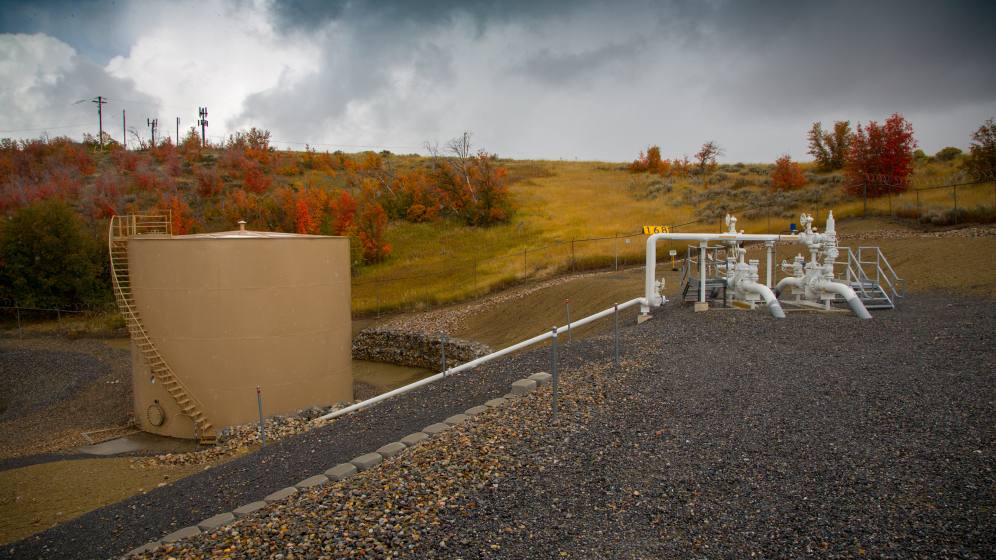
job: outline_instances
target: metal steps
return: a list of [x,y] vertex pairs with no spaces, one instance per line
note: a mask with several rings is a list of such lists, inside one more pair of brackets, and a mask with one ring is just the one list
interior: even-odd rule
[[881,285],[874,281],[869,280],[861,281],[849,282],[850,287],[854,290],[858,297],[862,302],[866,309],[894,309],[895,305],[893,301],[882,287]]
[[898,277],[878,247],[860,247],[855,251],[845,247],[839,247],[841,254],[844,258],[844,262],[835,262],[834,265],[843,265],[847,268],[837,278],[851,287],[867,309],[894,309],[897,298],[903,298],[905,294],[905,281]]
[[154,379],[161,383],[185,415],[189,416],[196,424],[200,443],[207,444],[213,443],[215,439],[215,429],[205,415],[203,407],[200,403],[180,381],[159,353],[147,335],[137,312],[131,289],[127,251],[128,236],[146,233],[169,233],[170,227],[169,213],[164,212],[146,212],[112,217],[109,235],[109,246],[112,277],[115,297],[132,339],[149,367]]

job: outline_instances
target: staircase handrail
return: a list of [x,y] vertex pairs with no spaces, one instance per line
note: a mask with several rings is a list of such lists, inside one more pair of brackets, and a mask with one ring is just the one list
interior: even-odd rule
[[[131,319],[127,322],[131,335],[138,334],[137,339],[147,345],[147,349],[143,349],[142,353],[150,367],[154,367],[150,358],[149,353],[156,359],[168,376],[168,381],[177,385],[190,400],[192,405],[203,415],[204,407],[197,397],[185,386],[175,374],[150,340],[139,319],[124,293],[120,283],[118,267],[111,258],[111,267],[114,290],[120,308]],[[122,221],[127,221],[127,230],[137,232],[142,227],[166,224],[161,232],[169,233],[170,225],[168,215],[165,222],[158,220],[150,220],[140,223],[141,214],[150,216],[155,212],[146,212],[138,215],[134,214],[124,217],[113,215],[111,219],[109,241],[109,249],[113,250],[115,243],[123,239],[127,240],[127,235],[114,236],[115,225],[120,233],[122,229]]]
[[[872,261],[862,261],[862,250],[874,251],[876,255],[874,263],[876,267],[876,280],[881,287],[883,279],[887,285],[893,298],[901,298],[905,297],[905,283],[904,279],[900,279],[882,253],[880,247],[858,247],[858,261],[864,264],[873,264]],[[897,283],[901,287],[901,291],[897,291]]]

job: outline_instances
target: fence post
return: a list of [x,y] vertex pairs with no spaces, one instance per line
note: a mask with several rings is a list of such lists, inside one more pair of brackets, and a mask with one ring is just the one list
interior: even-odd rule
[[445,346],[444,333],[442,328],[440,329],[441,337],[441,347],[442,365],[443,369],[442,370],[443,376],[445,379],[447,369],[445,357]]
[[565,300],[567,315],[567,323],[569,335],[569,342],[572,340],[571,335],[572,330],[571,328],[571,324],[569,308],[569,299]]
[[553,326],[552,329],[553,336],[552,355],[553,392],[553,422],[557,423],[558,395],[558,384],[557,361],[557,327]]
[[474,265],[474,279],[475,295],[475,299],[478,299],[478,295],[477,274],[477,262],[475,262]]
[[574,239],[572,238],[571,246],[572,256],[571,260],[572,266],[572,270],[575,271],[577,270],[576,263],[574,248]]
[[615,271],[618,271],[618,232],[615,237]]
[[379,281],[375,281],[376,301],[376,308],[377,316],[379,319]]
[[921,219],[920,200],[920,189],[918,188],[916,189],[917,197],[917,222],[919,225],[922,221]]
[[425,275],[425,286],[426,300],[425,307],[428,311],[429,305],[429,297],[428,280],[428,276],[430,275]]
[[523,278],[525,279],[528,275],[527,268],[527,250],[523,250],[524,264],[524,274]]
[[958,221],[957,210],[957,185],[953,186],[954,202],[954,224],[957,225]]
[[62,337],[61,322],[61,312],[57,307],[56,312],[57,310],[57,316],[59,327],[60,338]]
[[265,446],[265,438],[264,421],[261,403],[260,387],[257,385],[257,395],[259,411],[260,423],[260,431],[262,446]]
[[863,183],[864,197],[864,201],[863,218],[867,218],[867,183]]
[[615,365],[618,366],[619,364],[619,335],[618,324],[619,326],[618,317],[618,303],[614,303],[615,317]]
[[19,339],[23,338],[22,337],[22,334],[20,318],[19,307],[18,303],[15,300],[15,307],[17,315],[18,330],[19,334]]

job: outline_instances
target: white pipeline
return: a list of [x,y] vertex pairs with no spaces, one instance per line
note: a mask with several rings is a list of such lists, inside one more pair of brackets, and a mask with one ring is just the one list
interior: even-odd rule
[[[660,240],[680,240],[706,242],[712,241],[727,242],[761,241],[770,242],[785,240],[798,240],[800,236],[796,235],[726,233],[714,234],[677,233],[661,233],[652,235],[647,239],[646,258],[645,297],[648,307],[659,307],[664,302],[655,289],[656,253],[656,243]],[[699,265],[704,268],[704,261]]]
[[767,286],[747,280],[742,283],[742,288],[747,291],[761,295],[765,301],[773,317],[780,318],[785,318],[785,314],[774,294]]
[[[447,370],[445,374],[440,373],[336,411],[320,417],[325,420],[331,419],[368,406],[425,385],[432,383],[452,374],[473,368],[483,363],[522,349],[552,337],[554,333],[550,331],[517,344]],[[646,298],[637,298],[571,323],[571,327],[578,327],[608,316],[614,314],[617,308],[621,310],[639,304],[647,305]],[[558,328],[558,331],[568,329],[566,325]]]
[[780,297],[781,293],[790,285],[794,286],[800,289],[803,289],[803,279],[796,277],[787,277],[779,281],[774,289],[774,293],[776,297]]
[[854,291],[849,286],[836,282],[821,280],[816,282],[816,288],[843,296],[854,313],[861,319],[871,319],[872,317]]

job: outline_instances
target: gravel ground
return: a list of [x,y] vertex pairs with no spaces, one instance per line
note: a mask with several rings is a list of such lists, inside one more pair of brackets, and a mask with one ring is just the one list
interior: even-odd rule
[[39,459],[27,459],[27,463],[7,459],[61,453],[88,443],[80,434],[84,431],[124,426],[132,409],[131,367],[129,351],[111,347],[98,340],[31,339],[27,340],[0,340],[0,400],[6,401],[8,408],[0,417],[0,469],[37,463]]
[[[988,300],[916,296],[866,322],[844,314],[796,313],[779,322],[761,312],[722,311],[694,314],[688,306],[668,305],[647,323],[622,329],[622,366],[611,364],[612,340],[604,336],[560,345],[560,425],[550,426],[550,385],[482,414],[359,475],[271,505],[228,527],[160,548],[149,557],[315,558],[319,557],[518,558],[884,557],[889,558],[990,557],[996,546],[994,455],[996,372],[991,360],[996,304]],[[549,367],[549,349],[538,349],[497,361],[380,404],[207,471],[104,508],[3,548],[10,558],[109,558],[218,513],[238,507],[505,392],[511,381]]]
[[[88,354],[40,350],[0,348],[0,395],[4,395],[6,410],[0,414],[1,423],[24,415],[39,408],[65,400],[75,395],[87,384],[110,373],[112,369],[108,364],[94,360]],[[51,371],[60,372],[56,375],[46,374]]]

